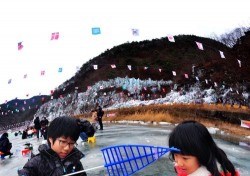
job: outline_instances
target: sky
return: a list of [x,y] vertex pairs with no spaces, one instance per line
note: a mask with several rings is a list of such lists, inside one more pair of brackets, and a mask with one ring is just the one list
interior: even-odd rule
[[[168,36],[168,35],[191,34],[199,36],[208,37],[214,34],[218,35],[229,32],[237,27],[250,26],[250,13],[248,8],[250,3],[245,0],[231,0],[225,1],[211,0],[207,1],[201,0],[168,0],[146,0],[144,1],[134,0],[44,0],[10,0],[6,1],[0,1],[0,75],[0,104],[15,98],[24,99],[41,94],[49,95],[51,91],[76,74],[77,68],[81,67],[84,63],[105,51],[123,43],[135,41],[149,40]],[[93,36],[91,28],[100,28],[100,34]],[[51,40],[52,33],[59,32],[59,39]],[[23,49],[18,50],[18,42],[22,42]],[[132,29],[137,29],[139,35],[133,35]],[[59,68],[63,68],[61,72],[57,72]],[[41,71],[45,71],[45,75],[41,75]],[[11,84],[8,83],[11,78]],[[27,75],[26,79],[23,75]]]

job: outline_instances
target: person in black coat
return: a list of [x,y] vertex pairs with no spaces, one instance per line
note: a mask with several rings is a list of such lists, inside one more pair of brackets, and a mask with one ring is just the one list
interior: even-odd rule
[[4,157],[9,155],[10,157],[14,154],[10,152],[11,148],[12,148],[12,144],[9,140],[8,137],[8,133],[3,133],[0,139],[0,151],[4,154],[0,156],[2,157],[0,158],[4,158]]
[[80,134],[80,130],[78,125],[75,119],[71,117],[64,116],[62,117],[58,117],[53,120],[48,127],[48,138],[47,140],[48,144],[43,144],[39,146],[39,153],[35,155],[32,154],[31,159],[24,165],[22,169],[18,170],[18,176],[60,176],[80,171],[83,171],[73,176],[86,176],[86,174],[83,170],[83,166],[80,160],[84,157],[83,153],[75,147]]
[[101,107],[101,106],[98,105],[96,112],[97,110],[97,119],[100,126],[100,129],[98,130],[103,130],[103,125],[102,118],[104,114],[104,112]]
[[34,121],[34,127],[36,130],[37,139],[39,139],[39,132],[41,128],[40,120],[38,116],[37,116],[35,120]]

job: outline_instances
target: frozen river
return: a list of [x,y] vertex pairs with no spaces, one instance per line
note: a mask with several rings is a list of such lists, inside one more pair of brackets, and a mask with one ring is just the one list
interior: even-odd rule
[[[158,146],[168,147],[168,135],[172,129],[173,125],[164,124],[160,125],[142,125],[126,123],[120,124],[110,124],[104,123],[104,131],[97,131],[96,135],[96,143],[81,143],[80,138],[77,142],[78,144],[77,148],[82,151],[86,156],[81,160],[85,169],[91,168],[104,165],[104,160],[100,149],[105,147],[124,144],[136,144]],[[18,168],[22,167],[29,158],[22,156],[20,150],[25,143],[29,142],[33,144],[34,153],[37,153],[37,149],[42,141],[38,141],[35,137],[28,139],[22,140],[21,136],[17,136],[17,137],[10,133],[10,140],[13,144],[12,152],[15,154],[15,157],[5,159],[4,161],[0,161],[0,175],[16,176]],[[216,137],[215,139],[217,144],[226,152],[230,159],[234,164],[236,168],[241,172],[241,176],[250,176],[250,148],[245,146],[241,146],[236,143],[231,143],[220,139]],[[150,165],[134,174],[134,176],[172,176],[176,175],[173,169],[173,163],[169,159],[167,154],[166,154]],[[100,168],[87,172],[88,176],[101,176],[108,175],[105,168]]]

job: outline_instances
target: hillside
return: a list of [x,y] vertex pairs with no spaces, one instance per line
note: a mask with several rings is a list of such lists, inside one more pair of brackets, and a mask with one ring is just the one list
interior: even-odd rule
[[[54,99],[52,101],[48,96],[37,110],[32,109],[32,111],[27,108],[25,113],[7,113],[4,119],[12,119],[18,117],[18,122],[27,119],[32,119],[35,113],[47,115],[52,114],[56,115],[67,114],[74,114],[90,111],[94,106],[96,102],[107,108],[113,105],[117,99],[124,101],[135,99],[149,100],[163,97],[172,91],[183,93],[189,92],[192,86],[198,84],[201,90],[212,89],[215,93],[213,103],[218,103],[235,104],[249,106],[250,78],[249,76],[250,72],[249,66],[250,62],[249,56],[250,42],[250,33],[247,31],[245,36],[241,37],[234,47],[230,48],[220,42],[207,38],[200,37],[192,35],[183,35],[175,36],[175,42],[169,42],[168,38],[155,39],[151,41],[147,41],[127,43],[122,44],[104,52],[84,64],[74,77],[66,81],[55,90],[53,94]],[[202,43],[204,50],[198,49],[196,42]],[[0,125],[4,125],[15,122],[4,122],[0,117]],[[0,110],[3,114],[9,112],[9,108]],[[225,58],[221,58],[219,50],[224,53]],[[116,78],[125,78],[123,83]],[[94,70],[94,65],[98,65],[98,69]],[[113,70],[111,64],[117,65]],[[238,60],[242,61],[239,67]],[[128,69],[129,64],[132,70]],[[173,75],[174,70],[177,76]],[[80,97],[83,102],[79,102]],[[184,76],[187,74],[188,78]],[[201,100],[203,95],[201,93]]]

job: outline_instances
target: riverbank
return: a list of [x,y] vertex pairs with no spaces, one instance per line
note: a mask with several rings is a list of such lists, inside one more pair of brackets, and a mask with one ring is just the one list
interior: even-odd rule
[[105,115],[103,118],[104,121],[120,121],[124,120],[133,121],[153,122],[160,123],[158,122],[178,123],[184,120],[195,120],[200,122],[208,127],[212,127],[217,128],[221,131],[229,136],[233,139],[241,141],[247,141],[250,145],[250,129],[246,128],[240,126],[240,119],[248,120],[245,118],[250,118],[250,113],[249,109],[242,107],[243,108],[236,107],[217,105],[194,105],[196,104],[188,105],[179,105],[154,105],[138,107],[119,109],[115,110],[105,111]]

